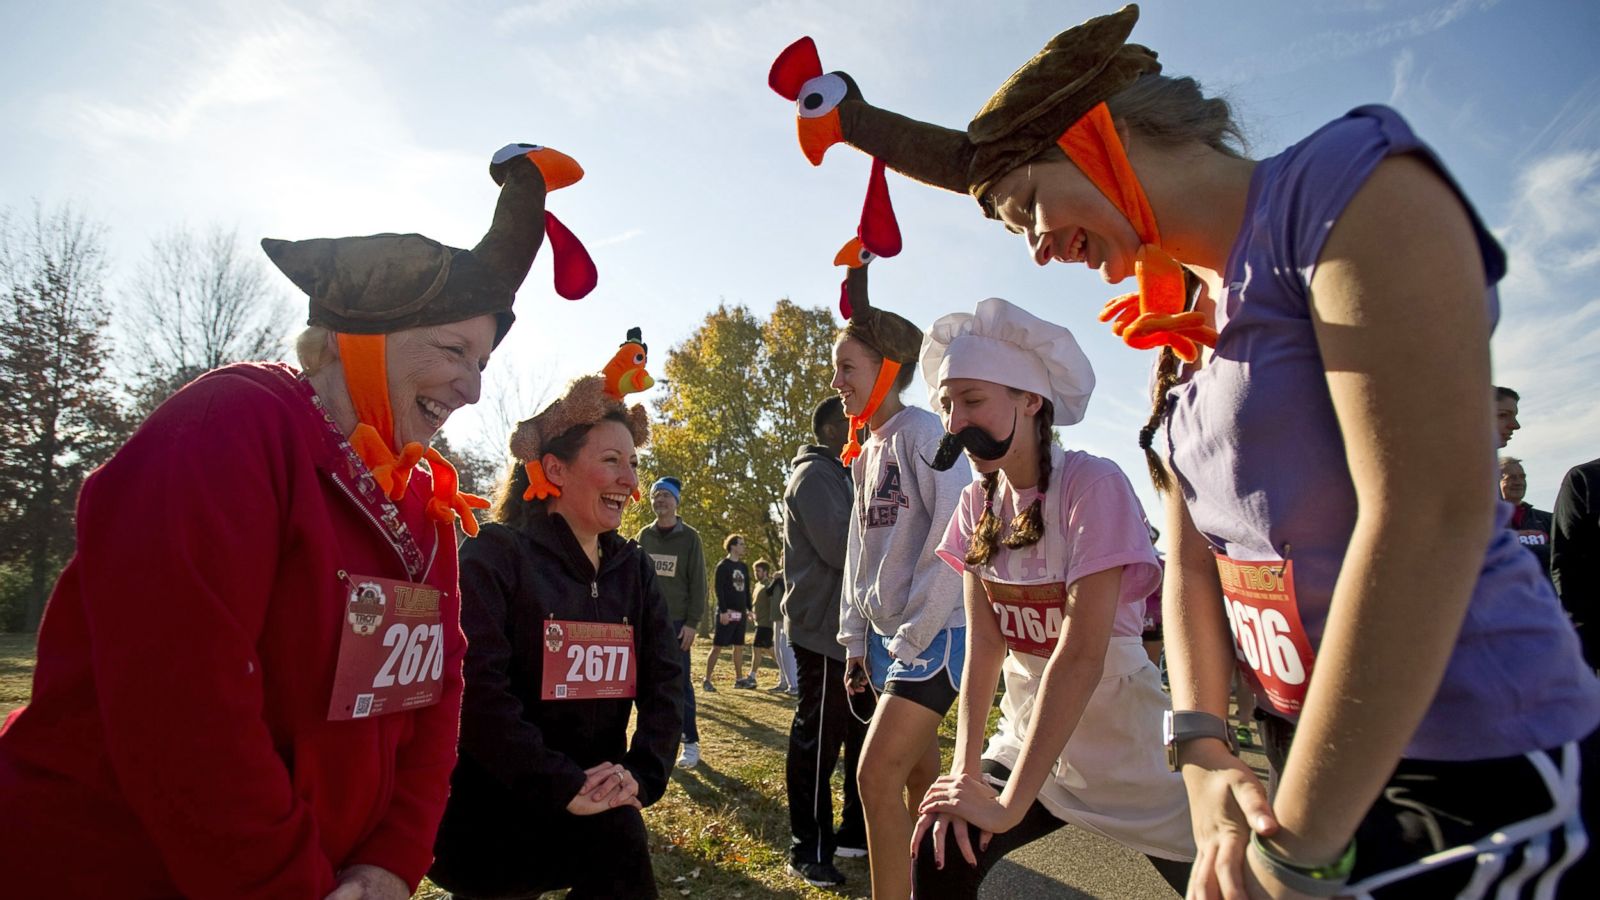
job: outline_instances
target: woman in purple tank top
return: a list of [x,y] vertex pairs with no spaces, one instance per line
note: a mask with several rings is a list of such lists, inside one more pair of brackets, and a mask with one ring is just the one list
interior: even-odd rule
[[[963,133],[873,108],[843,72],[816,76],[797,88],[803,146],[815,155],[831,133],[917,180],[973,195],[988,214],[1027,238],[1036,264],[1086,262],[1112,284],[1137,274],[1139,291],[1111,302],[1101,315],[1131,347],[1160,350],[1152,418],[1139,437],[1167,499],[1168,566],[1163,608],[1174,715],[1167,740],[1187,785],[1198,852],[1189,896],[1578,896],[1599,879],[1586,828],[1599,821],[1600,687],[1544,577],[1505,526],[1511,509],[1496,498],[1489,348],[1506,258],[1439,160],[1392,109],[1363,106],[1268,160],[1244,158],[1226,102],[1206,98],[1192,79],[1163,76],[1151,50],[1126,42],[1139,13],[1131,6],[1060,34],[1006,82]],[[1231,753],[1225,719],[1231,670],[1238,666],[1261,698],[1275,793]]]

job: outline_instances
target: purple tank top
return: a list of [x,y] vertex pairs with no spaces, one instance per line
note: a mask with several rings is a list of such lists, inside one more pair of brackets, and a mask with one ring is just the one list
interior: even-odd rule
[[[1299,617],[1314,649],[1320,643],[1332,594],[1356,517],[1357,503],[1309,312],[1309,283],[1332,225],[1378,163],[1389,155],[1411,153],[1428,161],[1461,194],[1441,163],[1394,110],[1380,106],[1360,107],[1255,168],[1243,225],[1226,265],[1224,294],[1217,305],[1218,341],[1213,358],[1169,391],[1164,447],[1195,524],[1217,551],[1238,560],[1292,560]],[[1549,584],[1507,525],[1513,508],[1502,501],[1462,630],[1437,695],[1405,753],[1413,759],[1461,760],[1501,757],[1554,746],[1587,734],[1600,724],[1600,683],[1582,661],[1577,640]],[[1505,275],[1505,255],[1462,195],[1476,230],[1485,268],[1485,302],[1493,324],[1499,316],[1495,284]]]

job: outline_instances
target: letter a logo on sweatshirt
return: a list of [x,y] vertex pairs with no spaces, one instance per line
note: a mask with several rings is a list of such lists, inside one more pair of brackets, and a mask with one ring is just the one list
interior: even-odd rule
[[901,474],[897,463],[893,461],[885,461],[882,479],[873,493],[866,515],[866,527],[883,527],[895,525],[899,508],[909,508],[909,498],[902,490]]

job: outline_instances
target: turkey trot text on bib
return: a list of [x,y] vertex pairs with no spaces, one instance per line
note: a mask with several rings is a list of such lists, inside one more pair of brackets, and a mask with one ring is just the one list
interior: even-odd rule
[[1300,620],[1294,593],[1292,561],[1238,561],[1218,553],[1216,559],[1229,625],[1234,639],[1237,664],[1257,687],[1259,692],[1277,711],[1291,715],[1300,713],[1315,656]]
[[544,623],[544,654],[541,698],[547,700],[574,700],[608,698],[632,698],[636,696],[636,662],[634,658],[633,627],[627,624],[571,621],[550,619]]
[[329,721],[372,717],[434,705],[441,699],[444,652],[440,611],[442,591],[429,585],[371,576],[341,574],[347,589],[338,659],[328,713]]
[[1058,643],[1063,620],[1067,586],[1063,581],[1031,584],[1014,584],[983,579],[983,583],[1006,644],[1013,652],[1049,658]]

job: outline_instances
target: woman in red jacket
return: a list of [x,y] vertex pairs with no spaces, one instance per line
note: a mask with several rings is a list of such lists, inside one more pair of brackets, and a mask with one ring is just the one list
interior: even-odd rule
[[78,506],[78,549],[56,585],[40,631],[32,703],[12,715],[0,732],[0,870],[17,896],[406,898],[426,871],[453,764],[462,685],[454,524],[475,533],[471,497],[457,493],[455,471],[426,444],[454,409],[478,400],[481,368],[512,322],[511,303],[542,240],[543,195],[576,165],[514,145],[497,154],[490,173],[503,184],[493,227],[474,250],[453,249],[416,234],[262,243],[270,258],[310,296],[310,324],[298,347],[303,373],[281,364],[235,364],[206,374],[165,402],[113,457],[86,480]]

